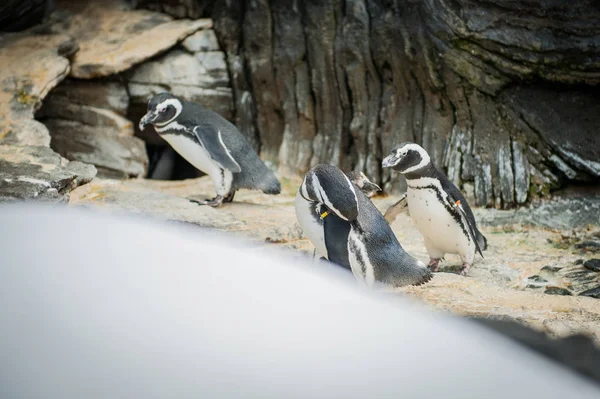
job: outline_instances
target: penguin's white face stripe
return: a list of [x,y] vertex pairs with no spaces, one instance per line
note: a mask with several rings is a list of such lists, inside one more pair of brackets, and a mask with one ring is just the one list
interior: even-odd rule
[[181,112],[183,107],[181,102],[178,99],[173,98],[165,100],[157,105],[154,111],[154,115],[157,116],[161,112],[162,112],[170,105],[174,107],[176,111],[174,116],[170,119],[166,121],[158,123],[154,123],[155,126],[164,126],[168,124],[178,117]]
[[218,130],[218,138],[221,145],[225,150],[228,156],[240,169],[241,172],[241,168],[242,169],[238,162],[233,157],[223,141],[221,132],[222,131]]
[[[347,221],[348,219],[344,216],[343,216],[341,212],[335,208],[327,196],[318,179],[316,175],[317,174],[313,174],[311,179],[313,188],[315,192],[315,195],[319,198],[319,202],[326,206],[342,219]],[[356,194],[352,187],[352,191],[354,195],[356,199]],[[350,180],[346,179],[351,186]]]
[[187,129],[186,127],[182,125],[175,121],[172,122],[165,125],[163,124],[154,126],[155,130],[160,133],[165,131],[168,130],[175,130],[186,131]]
[[412,150],[418,152],[421,158],[421,162],[414,166],[408,168],[401,173],[409,173],[420,169],[428,165],[431,161],[430,157],[426,150],[417,144],[411,143],[396,150],[396,155],[398,159],[400,159],[407,154],[409,150]]

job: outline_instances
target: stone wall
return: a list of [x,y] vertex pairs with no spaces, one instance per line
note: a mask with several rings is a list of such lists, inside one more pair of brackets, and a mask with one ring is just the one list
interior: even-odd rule
[[360,169],[389,189],[399,188],[400,180],[379,166],[383,156],[396,143],[409,140],[423,144],[456,183],[474,191],[478,205],[506,207],[521,203],[571,182],[597,185],[600,175],[600,136],[596,130],[600,123],[600,98],[597,87],[600,80],[600,10],[593,0],[572,3],[556,1],[551,2],[496,0],[484,2],[465,0],[347,0],[223,1],[201,0],[190,9],[185,1],[140,1],[140,7],[179,3],[175,16],[203,15],[213,18],[219,42],[226,53],[234,97],[237,124],[261,149],[262,156],[292,172],[301,173],[315,163],[330,162],[347,169]]
[[136,124],[152,94],[168,90],[187,99],[201,102],[234,121],[268,163],[284,174],[300,174],[319,162],[333,163],[347,170],[361,170],[391,192],[401,191],[403,182],[394,172],[380,167],[381,161],[392,146],[403,141],[416,141],[426,147],[450,178],[481,206],[508,208],[569,184],[597,184],[600,180],[600,99],[598,87],[600,80],[600,10],[593,0],[585,0],[577,3],[497,0],[482,3],[468,0],[292,0],[270,1],[156,0],[89,2],[55,1],[55,11],[48,14],[48,2],[31,2],[31,8],[12,8],[10,0],[5,7],[30,22],[46,20],[28,31],[3,35],[0,59],[7,67],[0,71],[3,88],[0,106],[0,144],[50,146],[65,158],[95,164],[101,176],[124,178],[133,176],[174,177],[156,165],[175,162],[177,157],[154,132],[138,132]]

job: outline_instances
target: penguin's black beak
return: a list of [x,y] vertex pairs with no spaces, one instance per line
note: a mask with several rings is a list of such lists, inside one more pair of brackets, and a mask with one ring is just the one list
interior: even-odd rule
[[377,192],[381,191],[381,188],[376,184],[369,181],[365,181],[362,189],[367,192],[373,192],[371,191]]
[[397,155],[393,153],[389,155],[382,161],[382,166],[387,168],[388,167],[392,167],[396,165],[399,161],[400,159],[396,156]]
[[152,111],[148,111],[141,119],[139,123],[139,129],[143,131],[148,124],[150,124],[156,119],[156,115]]

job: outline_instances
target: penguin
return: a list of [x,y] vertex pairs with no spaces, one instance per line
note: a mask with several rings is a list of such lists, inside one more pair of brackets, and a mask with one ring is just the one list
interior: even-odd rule
[[275,195],[281,192],[280,183],[273,173],[262,161],[245,138],[233,124],[218,114],[196,103],[185,101],[167,92],[156,95],[149,101],[146,114],[142,117],[139,123],[140,130],[144,130],[147,125],[152,124],[159,135],[164,139],[185,159],[195,167],[211,177],[217,194],[215,198],[202,201],[190,200],[199,204],[217,207],[224,202],[231,202],[237,190],[242,188],[260,190],[267,194]]
[[297,193],[295,201],[298,223],[315,247],[317,254],[330,262],[349,269],[359,281],[370,287],[379,286],[395,287],[424,284],[433,277],[425,265],[405,252],[388,224],[379,211],[362,190],[355,184],[336,166],[322,164],[314,167],[307,172]]
[[362,192],[370,198],[374,196],[378,192],[382,190],[377,184],[373,183],[365,176],[363,172],[351,171],[346,173],[346,175],[355,185],[359,187]]
[[439,263],[446,253],[458,254],[461,258],[463,264],[458,274],[466,276],[470,267],[473,263],[476,251],[483,257],[482,251],[487,248],[487,240],[477,227],[474,215],[468,203],[457,187],[441,172],[436,168],[426,150],[419,145],[411,142],[405,142],[394,147],[391,152],[382,162],[383,167],[392,168],[405,176],[407,183],[406,201],[410,215],[417,228],[423,236],[426,248],[430,258],[428,266],[434,272],[438,270]]

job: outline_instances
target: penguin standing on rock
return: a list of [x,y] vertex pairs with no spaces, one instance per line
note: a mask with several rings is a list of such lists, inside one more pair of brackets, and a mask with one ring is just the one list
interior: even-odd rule
[[202,205],[219,206],[224,202],[231,202],[237,190],[242,188],[260,190],[267,194],[280,194],[280,184],[276,177],[261,160],[245,138],[234,125],[218,114],[198,104],[185,101],[169,93],[161,93],[156,95],[149,101],[147,111],[140,121],[139,126],[142,131],[149,123],[153,125],[157,133],[164,139],[188,162],[211,177],[214,184],[217,196],[213,199],[195,202]]
[[[466,275],[474,260],[476,250],[483,258],[482,250],[487,249],[487,240],[477,228],[473,213],[466,200],[455,185],[451,183],[447,177],[434,166],[427,151],[417,144],[408,142],[397,145],[382,162],[382,167],[390,167],[404,175],[407,181],[407,187],[406,201],[410,215],[417,228],[424,237],[425,245],[430,257],[429,268],[433,271],[437,271],[439,262],[447,252],[457,254],[461,257],[463,265],[460,271],[460,275]],[[401,204],[402,200],[395,205]]]
[[[318,254],[331,262],[350,269],[358,280],[363,282],[368,286],[381,285],[394,287],[423,284],[431,279],[432,275],[425,265],[408,254],[404,251],[390,227],[376,207],[357,185],[351,182],[347,176],[335,166],[323,164],[316,166],[307,172],[296,196],[296,212],[299,225],[315,247]],[[363,190],[371,190],[372,186],[365,187],[363,180]]]

